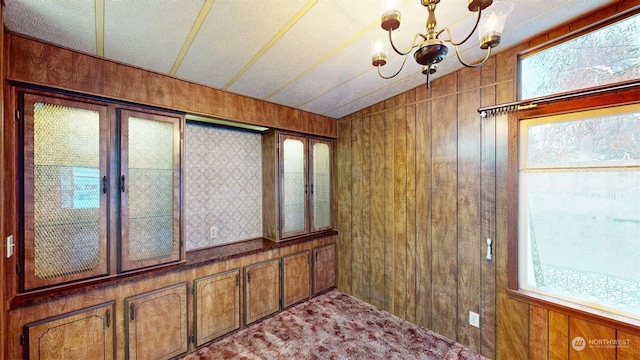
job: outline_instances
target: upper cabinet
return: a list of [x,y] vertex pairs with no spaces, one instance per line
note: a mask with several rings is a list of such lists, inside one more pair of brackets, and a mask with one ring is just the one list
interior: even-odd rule
[[106,106],[37,95],[24,94],[23,159],[24,174],[23,185],[24,207],[24,288],[31,289],[91,277],[108,274],[107,201],[108,145],[111,126]]
[[120,184],[121,212],[121,270],[128,270],[175,261],[180,259],[180,171],[180,118],[154,114],[120,110],[121,148]]
[[24,172],[22,186],[23,206],[22,211],[23,231],[23,290],[29,290],[96,277],[181,260],[184,252],[180,244],[181,152],[181,128],[184,121],[181,115],[148,111],[134,111],[118,108],[112,104],[41,93],[18,93],[22,105],[21,128],[22,149],[21,156]]
[[331,140],[275,131],[268,131],[263,136],[263,226],[265,237],[277,241],[332,228],[331,180],[332,156],[332,144]]

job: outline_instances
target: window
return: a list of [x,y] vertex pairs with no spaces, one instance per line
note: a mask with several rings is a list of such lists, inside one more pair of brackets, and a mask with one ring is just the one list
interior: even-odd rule
[[640,14],[635,15],[553,46],[521,57],[520,66],[519,99],[528,99],[620,82],[626,80],[640,78],[640,37],[632,35],[640,33]]
[[519,121],[518,204],[518,286],[522,289],[640,320],[640,201],[640,104],[575,112]]

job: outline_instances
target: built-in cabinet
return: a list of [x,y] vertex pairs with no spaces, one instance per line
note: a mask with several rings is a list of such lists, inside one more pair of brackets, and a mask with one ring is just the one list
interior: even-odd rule
[[22,241],[24,270],[21,285],[22,291],[26,291],[178,261],[185,255],[180,242],[181,156],[181,132],[184,122],[182,115],[146,110],[136,110],[102,102],[42,92],[28,92],[18,90],[17,95],[21,111],[17,112],[23,146],[21,156],[24,172],[22,187],[23,201],[22,214],[24,229]]
[[31,360],[80,359],[91,359],[100,360],[115,359],[114,301],[76,311],[72,313],[35,322],[26,325],[25,329],[27,349],[27,358]]
[[240,327],[240,272],[238,268],[225,272],[204,277],[194,281],[194,330],[195,346],[199,346],[237,329]]
[[283,287],[282,296],[283,302],[282,306],[285,308],[309,298],[311,294],[311,274],[310,253],[309,249],[282,257],[282,281]]
[[250,324],[280,310],[280,258],[275,258],[255,264],[244,267],[245,298],[245,324]]
[[119,182],[121,247],[120,264],[122,272],[180,260],[182,255],[180,240],[180,191],[181,127],[184,122],[181,117],[122,109],[118,109],[120,136],[120,161]]
[[336,244],[328,244],[326,245],[314,248],[312,256],[314,260],[313,265],[313,294],[315,295],[333,287],[336,285],[336,268],[337,264],[336,255]]
[[[311,295],[311,279],[314,279],[313,293],[317,293],[332,287],[335,280],[335,237],[330,236],[255,257],[249,256],[208,265],[196,266],[193,271],[178,271],[150,278],[141,278],[134,284],[93,291],[10,312],[11,327],[24,329],[22,345],[15,347],[16,342],[11,341],[13,358],[46,359],[168,359],[180,356],[220,337],[278,312],[282,309],[308,299]],[[85,305],[93,303],[97,305],[68,312],[64,310],[79,305]],[[228,269],[227,263],[239,266]]]
[[187,293],[186,282],[128,298],[124,300],[125,313],[126,354],[128,359],[168,359],[187,352],[188,348]]
[[25,230],[17,235],[16,280],[9,299],[8,328],[24,330],[18,334],[8,334],[10,358],[49,359],[168,359],[177,357],[220,337],[309,298],[319,285],[324,289],[335,285],[335,258],[317,249],[335,242],[336,232],[328,231],[332,228],[331,197],[332,140],[268,130],[263,139],[264,191],[263,200],[265,237],[274,240],[292,240],[290,244],[258,241],[258,249],[239,244],[238,253],[214,259],[200,257],[194,262],[188,260],[182,243],[183,223],[183,115],[97,99],[31,89],[15,89],[12,95],[16,100],[16,165],[24,174],[17,182],[17,218]]
[[332,188],[331,184],[332,158],[332,144],[331,140],[271,130],[263,135],[263,222],[264,236],[275,241],[285,240],[294,237],[330,229],[332,225]]

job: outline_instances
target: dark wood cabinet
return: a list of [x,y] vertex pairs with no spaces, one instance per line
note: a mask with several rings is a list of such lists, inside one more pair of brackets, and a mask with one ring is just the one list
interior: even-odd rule
[[181,148],[180,133],[181,117],[164,115],[138,111],[118,110],[120,123],[120,164],[119,181],[121,232],[121,270],[126,271],[180,260],[182,254],[180,244],[180,160]]
[[322,246],[313,249],[313,294],[315,295],[335,286],[336,282],[336,244],[329,244]]
[[280,263],[279,258],[275,258],[244,267],[245,301],[245,324],[249,324],[279,311],[280,309]]
[[309,298],[311,294],[311,274],[310,251],[306,250],[282,257],[282,275],[283,295],[282,293],[283,309],[294,304]]
[[263,134],[263,222],[264,236],[275,241],[285,240],[294,237],[332,228],[332,142],[328,139],[323,139],[272,130]]
[[115,349],[114,302],[107,303],[25,325],[27,351],[29,360],[80,359],[115,359]]
[[232,270],[198,279],[194,281],[194,313],[195,345],[199,346],[237,329],[240,327],[240,273],[239,269]]
[[124,300],[125,312],[126,356],[129,360],[141,359],[169,359],[187,352],[188,346],[187,293],[186,283],[179,284],[128,298]]
[[22,143],[21,156],[24,173],[22,180],[23,204],[21,208],[24,232],[17,247],[23,249],[21,290],[27,291],[178,261],[184,258],[184,250],[181,245],[181,191],[182,145],[181,136],[184,120],[182,115],[150,110],[135,110],[105,102],[37,91],[16,90],[21,104],[19,115]]
[[108,146],[111,124],[108,118],[108,108],[102,105],[36,94],[23,94],[23,164],[24,168],[23,185],[24,202],[23,209],[24,233],[24,289],[33,289],[108,274],[109,258],[107,231],[108,187]]

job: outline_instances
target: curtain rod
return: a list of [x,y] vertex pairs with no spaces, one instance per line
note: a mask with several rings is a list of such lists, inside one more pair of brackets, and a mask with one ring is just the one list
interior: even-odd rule
[[640,86],[640,79],[636,79],[627,82],[595,88],[591,88],[572,92],[545,96],[537,98],[501,104],[482,107],[477,110],[481,117],[485,118],[492,115],[527,110],[536,108],[541,103],[546,103],[564,100],[568,100],[587,95],[592,95],[614,91],[624,90]]

